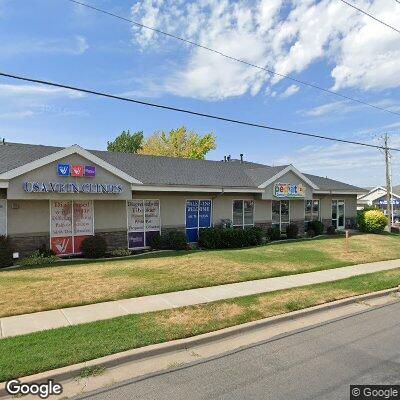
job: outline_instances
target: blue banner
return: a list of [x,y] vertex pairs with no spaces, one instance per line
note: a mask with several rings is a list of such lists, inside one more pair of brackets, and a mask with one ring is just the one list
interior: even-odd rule
[[200,201],[199,210],[199,227],[202,228],[206,228],[211,226],[211,200],[202,200]]

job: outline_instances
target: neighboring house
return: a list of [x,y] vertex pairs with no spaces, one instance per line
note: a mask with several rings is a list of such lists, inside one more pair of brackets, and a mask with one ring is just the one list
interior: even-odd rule
[[65,148],[26,144],[6,143],[0,146],[0,230],[0,234],[8,234],[16,250],[24,255],[42,246],[50,247],[60,255],[79,252],[80,243],[86,237],[95,233],[104,236],[110,248],[122,247],[136,249],[147,248],[155,234],[173,229],[185,230],[188,242],[196,242],[200,228],[230,224],[239,230],[253,225],[265,227],[274,225],[284,231],[289,223],[297,224],[302,232],[306,222],[314,219],[321,220],[325,226],[333,225],[339,229],[354,226],[357,206],[357,195],[365,193],[364,189],[323,177],[302,173],[292,165],[270,166],[243,161],[213,161],[149,156],[114,152],[86,150],[76,145]]
[[[375,206],[381,209],[386,215],[387,211],[387,191],[386,187],[382,186],[371,188],[367,188],[368,192],[364,194],[358,196],[357,201],[357,208],[360,209],[364,208],[366,206]],[[393,185],[391,194],[393,207],[393,213],[395,219],[399,220],[400,216],[400,185],[394,187]]]

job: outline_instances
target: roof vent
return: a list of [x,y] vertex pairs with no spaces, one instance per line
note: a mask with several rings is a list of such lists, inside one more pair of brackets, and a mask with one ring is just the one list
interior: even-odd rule
[[243,163],[243,154],[240,154],[240,162]]
[[5,139],[6,138],[2,138],[2,139],[0,143],[1,145],[5,145],[6,144]]
[[228,155],[227,157],[227,161],[231,161],[231,155]]

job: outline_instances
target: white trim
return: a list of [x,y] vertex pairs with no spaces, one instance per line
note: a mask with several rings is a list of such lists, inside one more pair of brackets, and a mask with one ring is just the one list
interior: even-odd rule
[[[126,218],[127,224],[126,228],[127,234],[127,246],[128,250],[138,250],[151,248],[146,244],[146,232],[154,232],[158,231],[161,235],[161,203],[160,199],[154,199],[145,198],[147,199],[138,198],[126,199]],[[143,201],[143,231],[129,231],[128,228],[129,227],[128,204],[129,201]],[[158,230],[146,230],[146,216],[145,205],[146,201],[158,201],[158,216],[159,226]],[[129,233],[134,232],[143,233],[143,242],[144,246],[140,247],[129,247]]]
[[262,193],[265,191],[260,189],[254,188],[255,189],[249,188],[225,188],[190,186],[157,186],[145,185],[137,186],[134,184],[132,184],[132,191],[150,191],[173,192],[205,192],[210,193],[208,192],[223,193]]
[[378,186],[370,190],[365,193],[363,193],[359,199],[361,199],[366,196],[370,195],[378,190],[382,190],[386,192],[388,191],[383,187],[381,186]]
[[44,157],[8,171],[0,175],[0,179],[9,180],[43,166],[73,154],[77,154],[85,158],[124,180],[130,183],[140,184],[143,183],[98,157],[78,145],[73,145]]
[[[332,211],[332,204],[335,200],[337,203],[336,208],[336,212],[337,218],[335,219],[336,223],[336,229],[339,230],[344,230],[346,227],[346,204],[345,199],[339,199],[341,198],[337,199],[331,199],[331,218],[332,224],[333,226]],[[338,226],[339,216],[338,212],[339,202],[343,202],[343,227],[340,227]]]
[[[210,219],[210,224],[208,228],[213,227],[213,200],[208,198],[207,199],[191,198],[186,198],[185,201],[185,219],[184,221],[185,231],[186,240],[187,238],[187,233],[186,231],[189,229],[197,229],[197,235],[199,238],[199,233],[200,229],[204,228],[208,227],[200,227],[199,224],[200,204],[201,201],[210,201],[211,208]],[[187,219],[187,202],[190,201],[196,201],[198,202],[197,221],[197,227],[188,228],[186,225]],[[187,242],[190,243],[198,243],[196,242]]]
[[320,194],[339,195],[356,195],[365,194],[365,192],[361,192],[353,191],[352,192],[346,191],[339,191],[321,190],[316,190],[318,191],[314,191],[313,194]]
[[291,224],[291,207],[292,201],[289,199],[275,199],[271,200],[271,225],[276,225],[273,220],[272,206],[274,201],[279,203],[279,228],[281,233],[285,231],[282,231],[282,217],[281,206],[281,202],[286,201],[288,202],[289,221],[283,223],[287,225],[286,226]]
[[3,235],[7,236],[8,232],[8,200],[6,199],[0,199],[0,203],[2,201],[4,201],[5,207],[5,234]]
[[314,189],[314,190],[319,189],[317,185],[304,175],[291,164],[285,168],[269,179],[257,187],[263,189],[264,189],[272,183],[283,176],[284,175],[289,172],[292,172]]
[[0,182],[0,189],[8,189],[9,186],[9,182]]
[[[254,226],[255,222],[255,199],[233,199],[232,202],[232,228],[235,227],[242,227],[242,229],[245,229],[245,227]],[[242,201],[242,225],[236,225],[234,224],[233,213],[233,205],[235,201]],[[244,202],[247,201],[252,201],[253,203],[253,209],[252,220],[252,224],[245,224],[244,221]]]

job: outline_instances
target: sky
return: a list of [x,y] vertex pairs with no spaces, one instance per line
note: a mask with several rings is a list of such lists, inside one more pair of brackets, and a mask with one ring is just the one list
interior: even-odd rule
[[[242,64],[72,3],[66,0],[0,0],[0,71],[28,76],[197,111],[283,128],[378,144],[383,133],[389,132],[391,146],[400,148],[400,116],[343,99]],[[393,111],[400,112],[400,35],[337,0],[239,0],[200,0],[196,1],[168,0],[86,0],[92,5],[155,28],[189,39],[246,61]],[[0,134],[6,141],[63,146],[77,144],[89,149],[106,149],[107,141],[112,140],[123,130],[144,131],[146,136],[160,130],[166,131],[183,125],[201,134],[212,132],[217,136],[217,149],[207,155],[207,159],[220,160],[226,154],[238,159],[241,152],[246,160],[272,165],[293,164],[301,171],[340,180],[361,186],[383,185],[385,177],[383,156],[379,150],[279,133],[107,99],[0,77]],[[394,0],[350,0],[355,4],[388,23],[400,28],[400,4]],[[400,153],[393,152],[393,184],[400,184]]]

